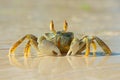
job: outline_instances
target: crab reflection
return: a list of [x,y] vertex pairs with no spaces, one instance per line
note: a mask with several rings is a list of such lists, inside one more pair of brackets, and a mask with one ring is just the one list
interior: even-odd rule
[[30,57],[26,58],[26,57],[13,56],[9,56],[9,60],[10,64],[19,68],[26,69],[37,69],[38,72],[45,75],[49,74],[53,73],[51,74],[56,74],[61,73],[66,71],[77,70],[86,70],[86,68],[91,67],[95,67],[99,66],[98,67],[106,65],[106,63],[109,58],[109,56],[99,57],[91,57],[75,56],[55,57],[50,56],[40,57]]

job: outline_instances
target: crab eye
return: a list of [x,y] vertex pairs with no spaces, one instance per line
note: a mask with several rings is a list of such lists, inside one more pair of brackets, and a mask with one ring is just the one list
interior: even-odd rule
[[54,33],[56,33],[56,30],[55,30],[53,21],[51,21],[50,24],[50,30]]
[[66,33],[68,26],[68,24],[66,20],[64,22],[63,31],[65,31]]

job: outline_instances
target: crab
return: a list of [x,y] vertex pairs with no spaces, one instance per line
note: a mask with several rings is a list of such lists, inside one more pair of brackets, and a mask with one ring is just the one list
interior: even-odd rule
[[96,56],[96,47],[97,49],[96,43],[98,43],[98,45],[102,48],[105,53],[105,54],[109,55],[111,54],[111,50],[110,49],[106,44],[106,43],[101,40],[101,39],[96,36],[88,36],[86,35],[84,36],[80,39],[79,39],[75,37],[73,32],[67,32],[68,26],[67,22],[66,21],[65,19],[63,29],[62,31],[57,31],[55,30],[53,21],[50,22],[50,31],[52,31],[48,33],[44,33],[40,38],[38,38],[32,34],[28,34],[23,37],[15,43],[13,45],[9,50],[9,55],[15,54],[14,53],[14,52],[19,45],[26,39],[28,39],[28,41],[24,49],[24,56],[30,56],[30,48],[32,44],[34,47],[40,55],[45,55],[49,56],[54,55],[60,56],[61,55],[71,56],[75,55],[79,53],[82,53],[85,49],[85,56],[89,56],[90,52],[90,47],[91,45],[93,49],[92,54],[93,52],[93,56]]

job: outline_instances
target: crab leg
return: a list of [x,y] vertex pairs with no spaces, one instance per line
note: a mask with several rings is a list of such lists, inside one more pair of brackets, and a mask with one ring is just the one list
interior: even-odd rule
[[94,37],[94,38],[101,47],[106,54],[110,55],[111,54],[111,50],[110,49],[100,38],[96,37]]
[[88,56],[90,53],[90,40],[87,38],[85,38],[86,40],[85,39],[86,43],[86,49],[85,56]]
[[37,40],[31,39],[31,43],[37,51],[39,51],[38,44]]
[[84,49],[85,51],[86,45],[86,44],[84,43],[80,45],[81,47],[78,53],[81,53]]
[[91,44],[93,48],[93,56],[96,56],[96,45],[94,41],[93,40]]
[[19,45],[21,44],[26,37],[25,36],[19,40],[14,44],[13,45],[9,50],[9,55],[12,54],[13,54],[13,53],[18,46]]
[[29,56],[30,54],[29,55],[30,51],[30,46],[31,48],[30,39],[27,44],[26,45],[26,46],[24,50],[24,54],[25,56]]
[[[14,44],[13,45],[9,50],[9,55],[13,54],[16,48],[26,39],[28,39],[30,42],[27,43],[27,46],[31,43],[32,43],[37,50],[39,50],[37,46],[38,45],[37,41],[37,37],[31,34],[28,34],[26,35],[19,40]],[[28,49],[24,50],[27,52],[27,50],[28,50],[30,46],[29,45]],[[26,48],[27,48],[27,47],[26,47]]]

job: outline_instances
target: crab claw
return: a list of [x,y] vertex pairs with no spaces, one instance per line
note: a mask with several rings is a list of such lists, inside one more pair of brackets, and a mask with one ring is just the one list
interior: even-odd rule
[[59,49],[51,42],[47,40],[42,40],[41,44],[38,45],[39,49],[39,54],[43,56],[45,55],[50,56],[55,55],[55,54],[59,56],[61,55],[61,53]]
[[71,45],[69,50],[67,54],[67,56],[71,55],[75,55],[78,51],[80,52],[84,50],[84,48],[82,48],[86,45],[85,44],[84,42],[79,40],[80,39],[74,38]]

